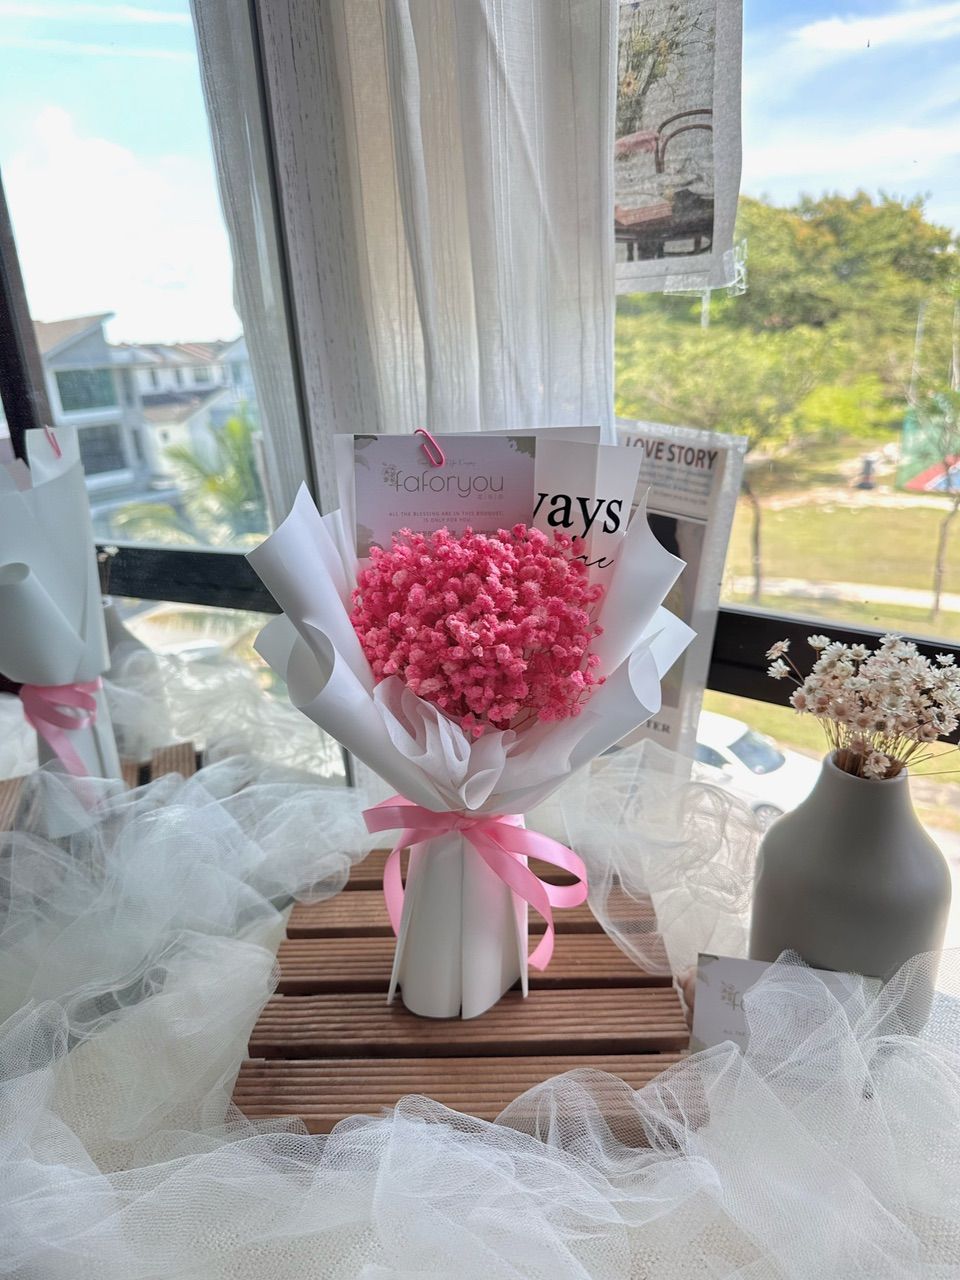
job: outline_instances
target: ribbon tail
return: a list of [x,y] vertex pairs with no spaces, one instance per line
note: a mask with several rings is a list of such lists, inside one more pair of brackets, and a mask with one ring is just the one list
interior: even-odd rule
[[395,936],[399,935],[404,903],[404,890],[401,866],[401,852],[405,845],[406,832],[404,832],[388,856],[385,866],[383,878],[383,894],[392,930]]
[[38,718],[26,711],[26,718],[40,737],[44,740],[69,774],[75,777],[84,777],[87,772],[85,764],[64,729]]
[[56,686],[23,685],[19,691],[26,719],[59,760],[70,775],[83,778],[87,772],[86,766],[69,737],[69,733],[90,727],[96,722],[97,712],[96,692],[102,685],[99,677],[95,680]]
[[539,970],[546,968],[552,956],[554,947],[555,929],[551,904],[546,886],[535,874],[510,851],[506,850],[488,834],[475,831],[466,831],[466,837],[493,872],[516,894],[541,915],[545,922],[545,931],[543,937],[528,958],[528,964]]

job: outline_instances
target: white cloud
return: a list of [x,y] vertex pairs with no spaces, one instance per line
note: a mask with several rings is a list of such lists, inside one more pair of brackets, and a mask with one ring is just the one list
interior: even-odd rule
[[118,24],[191,26],[190,16],[185,13],[168,12],[129,5],[98,5],[71,0],[67,3],[47,3],[42,0],[0,0],[0,18],[28,18],[34,21],[104,22],[114,26]]
[[762,188],[764,181],[790,176],[798,179],[798,189],[802,188],[804,179],[815,176],[819,184],[840,180],[844,190],[861,185],[890,188],[905,182],[913,184],[931,178],[942,165],[960,156],[960,122],[955,121],[935,127],[919,128],[893,125],[852,129],[840,135],[828,136],[822,128],[801,131],[794,128],[774,131],[764,130],[762,144],[745,146],[743,182],[753,189]]
[[873,48],[888,45],[904,46],[939,42],[960,35],[960,3],[953,2],[912,8],[864,17],[834,17],[807,24],[794,30],[789,38],[801,49],[831,55],[836,54],[857,53],[868,47]]
[[49,105],[38,114],[4,168],[4,178],[32,314],[43,321],[108,310],[117,313],[109,332],[117,340],[191,340],[234,336],[240,325],[232,306],[232,268],[226,233],[222,225],[211,166],[181,157],[145,158],[103,138],[79,136],[68,112]]
[[195,62],[193,51],[82,42],[62,39],[22,36],[3,34],[0,38],[0,47],[25,51],[49,53],[64,53],[75,57],[90,56],[129,59],[145,59],[181,62]]
[[[960,36],[960,0],[945,3],[898,8],[866,17],[835,17],[771,32],[745,33],[743,91],[745,106],[762,109],[800,96],[805,81],[820,72],[857,59],[860,75],[874,67],[877,78],[890,73],[889,57],[919,46],[940,44]],[[885,55],[885,63],[872,62],[880,54]],[[909,77],[911,67],[904,65],[902,74]]]

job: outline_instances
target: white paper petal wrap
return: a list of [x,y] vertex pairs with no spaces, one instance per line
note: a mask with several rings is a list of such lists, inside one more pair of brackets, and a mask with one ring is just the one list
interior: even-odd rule
[[[129,795],[115,789],[67,846],[25,833],[4,839],[0,851],[0,1062],[0,1275],[24,1280],[477,1280],[941,1280],[956,1275],[960,1248],[960,957],[948,953],[940,967],[940,993],[922,1036],[909,1035],[911,982],[893,982],[878,1000],[856,986],[843,1006],[810,972],[781,961],[746,997],[751,1045],[745,1055],[728,1045],[688,1058],[639,1093],[603,1073],[579,1071],[558,1077],[520,1097],[491,1125],[413,1096],[382,1116],[345,1121],[328,1137],[312,1137],[295,1121],[248,1122],[226,1105],[254,1020],[274,981],[273,949],[284,925],[278,903],[305,889],[331,893],[359,852],[356,797],[293,782],[262,786],[251,763],[234,760],[203,771],[188,783],[171,776]],[[722,912],[726,808],[720,796],[715,812],[715,911]],[[696,783],[695,843],[703,851],[707,789]],[[684,876],[683,828],[669,866]],[[620,834],[621,862],[632,843],[629,815]],[[664,786],[678,803],[685,785],[675,779]],[[712,868],[698,852],[694,877]],[[33,785],[65,787],[56,777]]]
[[[60,427],[52,438],[39,429],[26,432],[29,472],[20,464],[0,465],[0,672],[15,683],[48,686],[90,681],[100,677],[109,664],[93,535],[76,428]],[[106,701],[102,693],[97,694],[97,718],[91,726],[65,732],[88,773],[100,777],[120,777],[120,766]],[[55,757],[42,738],[39,745],[41,762]]]
[[[691,629],[660,606],[684,566],[655,540],[642,503],[625,534],[597,619],[604,630],[596,645],[605,679],[578,716],[555,723],[536,723],[528,729],[487,733],[477,741],[393,676],[376,685],[349,617],[358,564],[347,549],[340,512],[322,517],[302,488],[287,519],[247,557],[284,612],[258,637],[257,650],[286,682],[293,705],[344,745],[407,800],[431,810],[488,815],[523,814],[547,797],[568,777],[658,711],[661,679],[692,638]],[[433,854],[453,863],[429,893],[417,889],[415,879],[428,873],[433,857],[418,856],[411,863],[405,923],[399,931],[395,972],[408,1007],[433,1016],[480,1014],[519,978],[525,987],[527,959],[512,899],[486,870],[472,868],[473,854],[461,836],[433,846]],[[455,959],[460,964],[460,991],[448,979]],[[415,909],[419,926],[408,927]]]

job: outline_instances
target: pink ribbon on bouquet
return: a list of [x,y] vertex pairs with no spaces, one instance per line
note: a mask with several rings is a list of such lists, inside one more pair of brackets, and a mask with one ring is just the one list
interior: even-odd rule
[[97,714],[96,692],[102,687],[100,677],[92,680],[52,686],[24,684],[19,691],[26,719],[49,746],[69,774],[78,777],[86,776],[87,769],[68,736],[69,732],[89,727],[95,723]]
[[[436,812],[417,805],[401,796],[397,795],[363,812],[369,833],[403,829],[386,862],[383,884],[388,915],[395,935],[399,933],[404,896],[400,859],[402,849],[451,832],[460,832],[498,878],[545,919],[546,925],[544,936],[529,957],[529,965],[541,970],[546,968],[552,955],[555,931],[551,909],[573,907],[585,902],[588,893],[586,868],[577,854],[552,838],[522,827],[520,815],[474,815],[454,811]],[[570,872],[578,878],[575,885],[558,886],[545,883],[522,861],[523,857],[534,857]]]

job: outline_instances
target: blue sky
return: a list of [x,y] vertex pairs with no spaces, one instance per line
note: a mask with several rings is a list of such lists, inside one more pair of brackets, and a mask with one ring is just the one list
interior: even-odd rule
[[[0,158],[33,312],[45,320],[102,309],[117,312],[109,333],[116,339],[163,340],[232,337],[240,327],[231,304],[231,264],[219,212],[187,0],[0,0]],[[743,191],[787,203],[802,192],[882,190],[901,195],[928,194],[930,215],[960,230],[960,0],[745,0]]]
[[743,191],[787,203],[803,192],[882,190],[895,195],[927,194],[929,216],[960,231],[960,3],[893,0],[801,0],[745,0],[743,125],[744,139]]

